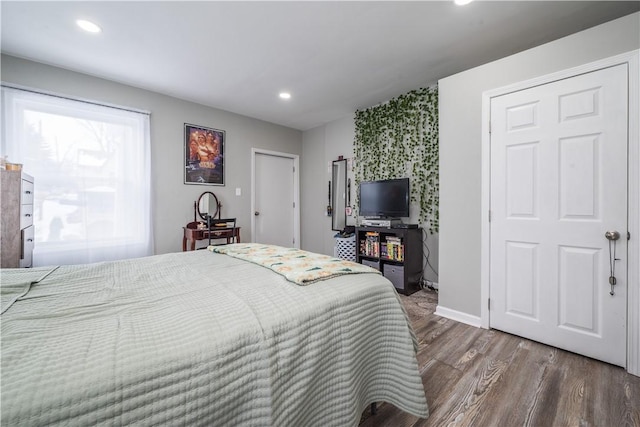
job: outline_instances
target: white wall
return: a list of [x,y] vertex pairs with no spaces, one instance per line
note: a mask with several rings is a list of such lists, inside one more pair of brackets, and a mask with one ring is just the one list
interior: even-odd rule
[[325,248],[325,242],[328,233],[331,228],[331,218],[326,216],[326,209],[328,201],[327,190],[325,151],[325,127],[321,126],[303,133],[301,162],[300,166],[301,174],[300,178],[301,184],[301,249],[332,255]]
[[[301,196],[302,202],[302,248],[308,250],[333,256],[335,241],[333,237],[337,232],[332,230],[331,217],[326,215],[326,210],[328,203],[328,183],[331,179],[330,163],[341,155],[345,158],[353,158],[353,143],[355,130],[353,117],[346,117],[312,129],[303,133],[303,152],[301,169],[302,173],[301,177],[303,192]],[[353,226],[353,219],[347,223]],[[352,185],[352,201],[354,192]]]
[[480,316],[482,302],[480,297],[481,219],[486,217],[481,211],[481,122],[482,92],[576,66],[640,48],[640,13],[636,13],[473,69],[439,80],[440,170],[440,217],[439,306],[473,316]]
[[[157,254],[182,250],[182,227],[188,222],[193,220],[193,203],[203,191],[213,191],[223,203],[222,216],[237,216],[243,241],[250,241],[250,200],[251,194],[250,179],[251,147],[302,155],[302,135],[300,131],[129,86],[2,54],[1,61],[1,79],[5,82],[56,93],[150,111],[151,138],[152,194],[152,215],[154,219],[155,250]],[[226,169],[225,186],[185,185],[183,177],[183,123],[188,123],[226,130]],[[242,188],[242,196],[235,196],[235,188]]]

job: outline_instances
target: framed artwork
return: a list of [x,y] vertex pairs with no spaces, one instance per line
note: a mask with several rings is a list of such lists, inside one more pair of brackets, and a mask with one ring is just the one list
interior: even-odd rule
[[224,186],[224,167],[225,131],[201,126],[184,123],[184,142],[185,164],[184,184],[211,185],[219,185]]

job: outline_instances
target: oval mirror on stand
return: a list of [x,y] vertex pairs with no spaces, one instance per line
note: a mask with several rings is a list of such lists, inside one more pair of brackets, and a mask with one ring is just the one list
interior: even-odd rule
[[220,213],[220,208],[221,206],[217,198],[214,193],[208,191],[201,194],[198,200],[197,205],[197,210],[198,214],[202,219],[206,221],[208,217],[215,218],[216,216],[219,217]]

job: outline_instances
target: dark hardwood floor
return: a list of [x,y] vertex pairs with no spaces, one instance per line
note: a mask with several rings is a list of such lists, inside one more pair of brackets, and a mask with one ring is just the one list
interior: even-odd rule
[[437,293],[424,290],[409,296],[401,296],[419,341],[418,362],[430,411],[429,419],[421,419],[405,413],[387,403],[378,404],[377,415],[371,416],[366,412],[361,427],[382,426],[396,427],[409,426],[582,426],[614,427],[623,426],[640,426],[640,378],[626,373],[624,369],[495,330],[480,329],[434,315],[437,302]]

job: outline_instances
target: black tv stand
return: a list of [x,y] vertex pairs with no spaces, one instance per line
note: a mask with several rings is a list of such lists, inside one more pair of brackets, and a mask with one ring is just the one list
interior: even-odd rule
[[422,276],[423,249],[422,242],[422,229],[417,227],[405,228],[397,228],[362,226],[356,228],[356,247],[357,251],[356,258],[357,262],[377,269],[392,282],[398,292],[408,295],[420,289],[420,280]]

